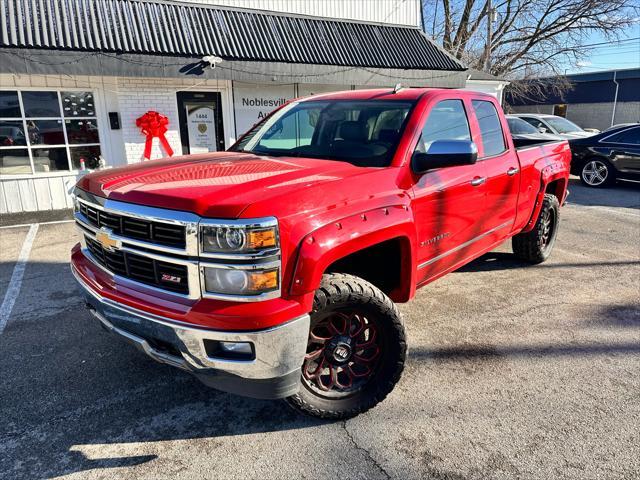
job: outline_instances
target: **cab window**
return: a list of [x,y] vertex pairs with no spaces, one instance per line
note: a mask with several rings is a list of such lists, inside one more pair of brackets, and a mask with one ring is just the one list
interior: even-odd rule
[[479,125],[484,152],[484,157],[489,157],[494,156],[506,151],[506,146],[502,126],[496,108],[492,102],[479,100],[472,100],[472,105]]
[[436,104],[431,110],[423,128],[420,139],[416,147],[416,151],[423,153],[427,152],[430,145],[437,140],[471,140],[469,125],[462,100],[445,100]]

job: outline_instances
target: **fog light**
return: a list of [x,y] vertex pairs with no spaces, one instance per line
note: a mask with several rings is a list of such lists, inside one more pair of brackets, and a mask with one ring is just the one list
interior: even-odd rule
[[220,341],[219,344],[221,350],[226,352],[230,352],[243,355],[248,355],[252,354],[252,348],[250,343],[244,342],[228,342]]
[[250,361],[255,360],[255,353],[253,344],[249,342],[230,342],[204,339],[204,346],[208,357],[214,360]]

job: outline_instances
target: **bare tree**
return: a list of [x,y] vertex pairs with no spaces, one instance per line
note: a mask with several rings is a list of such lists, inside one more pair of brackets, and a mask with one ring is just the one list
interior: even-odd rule
[[[516,89],[520,80],[543,76],[562,75],[564,65],[575,64],[586,57],[590,48],[588,39],[594,33],[600,33],[609,40],[616,41],[625,29],[637,23],[640,10],[638,0],[492,0],[422,0],[425,31],[442,45],[449,52],[472,68],[481,69],[489,64],[489,73],[514,80]],[[492,38],[489,50],[487,46],[487,21],[492,18]],[[566,89],[567,83],[560,80],[544,88]],[[490,52],[490,62],[485,62],[486,52]],[[521,91],[530,90],[532,81]],[[489,15],[490,7],[494,15]]]

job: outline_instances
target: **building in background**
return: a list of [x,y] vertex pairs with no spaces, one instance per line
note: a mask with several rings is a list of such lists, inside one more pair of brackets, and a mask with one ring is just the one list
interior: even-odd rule
[[[572,83],[570,89],[562,95],[547,94],[538,98],[524,100],[510,97],[507,89],[505,100],[509,110],[514,113],[536,113],[553,114],[565,117],[583,128],[592,128],[603,130],[615,124],[640,122],[640,69],[624,69],[590,73],[567,75],[568,80]],[[539,80],[543,82],[551,82],[555,80],[552,78]]]
[[[114,167],[144,160],[148,137],[142,132],[151,112],[157,112],[167,119],[160,138],[152,140],[150,158],[223,150],[277,106],[295,97],[344,89],[402,85],[465,88],[469,77],[466,67],[437,46],[421,32],[420,0],[329,0],[318,2],[295,0],[194,0],[187,2],[124,0],[63,0],[36,2],[29,0],[3,0],[0,5],[0,213],[63,209],[71,207],[69,192],[83,168]],[[481,88],[499,95],[499,83],[485,78]]]

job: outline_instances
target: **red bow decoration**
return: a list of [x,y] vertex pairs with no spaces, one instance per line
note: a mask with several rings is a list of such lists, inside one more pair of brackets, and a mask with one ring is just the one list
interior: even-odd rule
[[161,144],[168,156],[172,156],[174,153],[165,136],[169,122],[167,117],[155,111],[148,111],[136,120],[136,126],[140,128],[142,133],[146,138],[144,153],[144,158],[150,159],[152,147],[153,139],[155,137],[159,138]]

